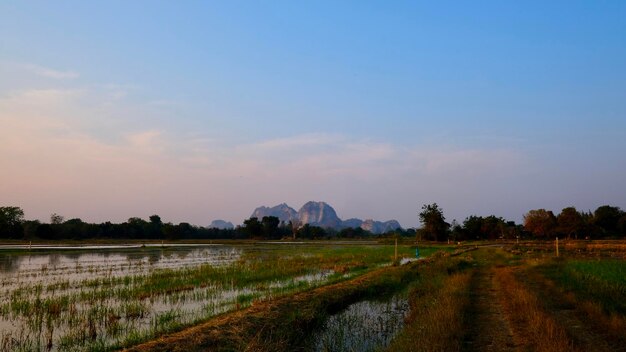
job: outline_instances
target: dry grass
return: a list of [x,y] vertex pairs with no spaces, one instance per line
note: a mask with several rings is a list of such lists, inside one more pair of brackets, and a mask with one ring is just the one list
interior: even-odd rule
[[556,301],[562,306],[571,307],[575,312],[579,320],[584,322],[586,327],[603,337],[602,344],[611,343],[615,346],[626,346],[626,316],[615,312],[607,312],[603,302],[588,300],[578,296],[573,292],[567,291],[552,280],[542,275],[535,271],[528,271],[528,277],[534,282],[540,285],[544,293],[550,296],[552,301]]
[[496,268],[495,275],[496,283],[500,292],[499,299],[511,321],[517,333],[514,338],[519,346],[528,346],[535,351],[553,352],[570,351],[577,351],[572,341],[569,337],[565,329],[557,323],[553,317],[545,311],[538,297],[530,291],[516,279],[511,268]]
[[411,314],[409,318],[410,322],[405,329],[392,343],[387,351],[460,351],[463,334],[463,311],[469,301],[468,289],[471,277],[470,271],[463,273],[455,273],[444,279],[442,288],[435,290],[428,290],[415,301],[411,302],[412,306]]

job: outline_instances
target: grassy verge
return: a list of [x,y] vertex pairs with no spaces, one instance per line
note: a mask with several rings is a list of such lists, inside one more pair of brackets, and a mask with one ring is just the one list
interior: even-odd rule
[[471,272],[462,270],[467,267],[465,259],[455,259],[445,258],[428,267],[424,267],[418,280],[413,283],[409,294],[411,309],[405,329],[395,338],[387,350],[391,352],[408,351],[454,351],[460,349],[463,335],[463,311],[469,302],[468,289],[471,277]]
[[548,277],[556,282],[567,290],[572,291],[580,298],[596,302],[601,305],[605,313],[610,314],[616,313],[622,315],[626,315],[626,302],[623,297],[626,297],[626,261],[620,260],[568,260],[566,261],[553,261],[541,268],[543,273]]
[[553,317],[543,308],[543,305],[537,296],[515,278],[512,268],[497,268],[495,278],[501,292],[506,292],[508,293],[499,295],[500,301],[508,313],[508,316],[513,320],[513,324],[518,327],[517,331],[523,334],[516,336],[519,345],[530,345],[532,350],[539,351],[574,351],[576,350],[565,329],[557,323]]
[[616,346],[626,346],[626,304],[623,300],[626,296],[626,262],[613,260],[560,260],[558,261],[551,261],[530,271],[530,278],[541,284],[544,291],[563,308],[573,310],[581,321],[585,321],[587,326],[604,339],[606,343]]

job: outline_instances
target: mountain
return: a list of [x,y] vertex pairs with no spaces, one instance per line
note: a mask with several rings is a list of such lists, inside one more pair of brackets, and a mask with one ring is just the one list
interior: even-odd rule
[[363,220],[355,218],[350,218],[352,219],[344,220],[342,223],[342,228],[359,228],[363,224]]
[[328,204],[324,202],[319,202],[309,201],[301,207],[298,212],[284,203],[273,207],[262,206],[255,209],[251,217],[256,217],[260,220],[265,216],[275,216],[286,223],[293,220],[297,220],[301,225],[306,224],[339,230],[346,228],[361,228],[374,234],[379,234],[401,228],[400,224],[395,220],[385,221],[387,222],[376,221],[369,219],[364,221],[360,219],[353,218],[342,221],[337,215],[335,210]]
[[367,219],[359,226],[363,229],[371,232],[374,234],[379,234],[384,233],[395,230],[401,227],[399,223],[395,220],[386,221],[386,222],[375,221],[371,219]]
[[298,218],[301,224],[305,224],[336,229],[341,227],[342,221],[337,215],[335,211],[331,206],[324,202],[316,202],[310,201],[303,205],[301,209],[298,212]]
[[298,218],[297,212],[286,204],[283,203],[273,207],[269,207],[263,206],[256,208],[250,217],[255,217],[259,219],[259,221],[266,216],[273,216],[277,217],[281,221],[287,223],[290,221]]
[[208,227],[208,228],[227,229],[233,229],[234,227],[234,225],[230,222],[229,222],[222,220],[215,220],[211,222],[211,223]]

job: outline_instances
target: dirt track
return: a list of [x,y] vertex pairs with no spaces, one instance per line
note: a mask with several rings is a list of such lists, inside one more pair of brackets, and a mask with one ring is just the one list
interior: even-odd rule
[[466,336],[463,342],[463,348],[467,351],[516,351],[516,345],[513,339],[513,333],[502,306],[498,302],[497,291],[494,284],[494,274],[492,270],[479,269],[474,273],[470,287],[470,306],[467,313],[468,318],[465,323],[467,331]]

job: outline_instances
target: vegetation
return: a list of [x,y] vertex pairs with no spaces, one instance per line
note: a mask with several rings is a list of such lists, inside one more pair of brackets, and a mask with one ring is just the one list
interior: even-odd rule
[[[310,246],[306,245],[273,247],[248,245],[244,247],[231,247],[238,254],[220,264],[194,264],[194,256],[188,266],[181,256],[177,261],[169,260],[174,267],[161,267],[143,259],[144,255],[138,255],[135,260],[94,263],[87,262],[58,268],[43,266],[38,271],[27,270],[16,276],[4,276],[1,283],[5,291],[0,297],[0,323],[7,322],[16,329],[2,329],[0,340],[5,342],[5,350],[45,350],[49,347],[58,350],[109,350],[138,343],[204,320],[221,313],[246,307],[269,299],[352,278],[390,263],[394,258],[394,248],[386,245],[326,246]],[[228,248],[216,249],[199,259],[203,262],[209,262],[216,256],[231,253]],[[413,250],[408,247],[401,247],[400,256],[413,255]],[[174,251],[170,254],[174,259],[179,255]]]
[[[238,258],[229,264],[156,269],[148,266],[128,265],[138,271],[122,273],[94,267],[76,268],[82,278],[65,280],[1,282],[8,291],[0,310],[2,318],[22,321],[20,330],[0,338],[4,349],[45,350],[106,350],[132,346],[133,351],[253,350],[258,351],[324,350],[343,349],[403,351],[456,350],[480,351],[496,345],[508,350],[567,351],[613,351],[626,344],[623,332],[626,327],[624,243],[607,241],[599,243],[579,242],[563,248],[560,258],[555,257],[553,244],[540,241],[506,245],[502,247],[446,246],[420,248],[426,259],[402,265],[389,265],[394,257],[394,247],[390,245],[247,245]],[[415,247],[400,245],[399,256],[407,259],[414,256]],[[48,268],[34,274],[42,278],[55,272]],[[170,336],[138,345],[166,333]],[[375,298],[381,303],[364,303]]]
[[423,226],[421,233],[427,239],[438,241],[444,240],[448,232],[450,225],[445,220],[442,209],[435,203],[428,205],[424,205],[421,212],[419,214],[419,219]]
[[285,223],[273,216],[246,219],[242,225],[232,229],[223,229],[199,227],[183,222],[178,224],[164,223],[158,214],[150,216],[148,221],[137,217],[131,217],[126,222],[117,224],[108,222],[98,224],[88,223],[76,218],[66,220],[63,216],[55,213],[51,215],[49,223],[43,223],[37,220],[25,220],[23,209],[14,206],[0,207],[0,239],[33,240],[73,240],[96,239],[172,240],[227,239],[275,239],[382,238],[395,236],[437,241],[493,240],[498,239],[550,239],[555,237],[596,239],[626,236],[626,213],[618,207],[606,205],[600,207],[593,212],[580,212],[573,207],[565,207],[557,217],[552,211],[541,209],[530,210],[524,217],[524,225],[519,225],[496,215],[484,216],[471,215],[460,224],[453,220],[451,224],[445,221],[444,213],[437,203],[423,205],[418,217],[422,225],[420,229],[400,229],[376,236],[361,228],[332,229],[293,222]]

